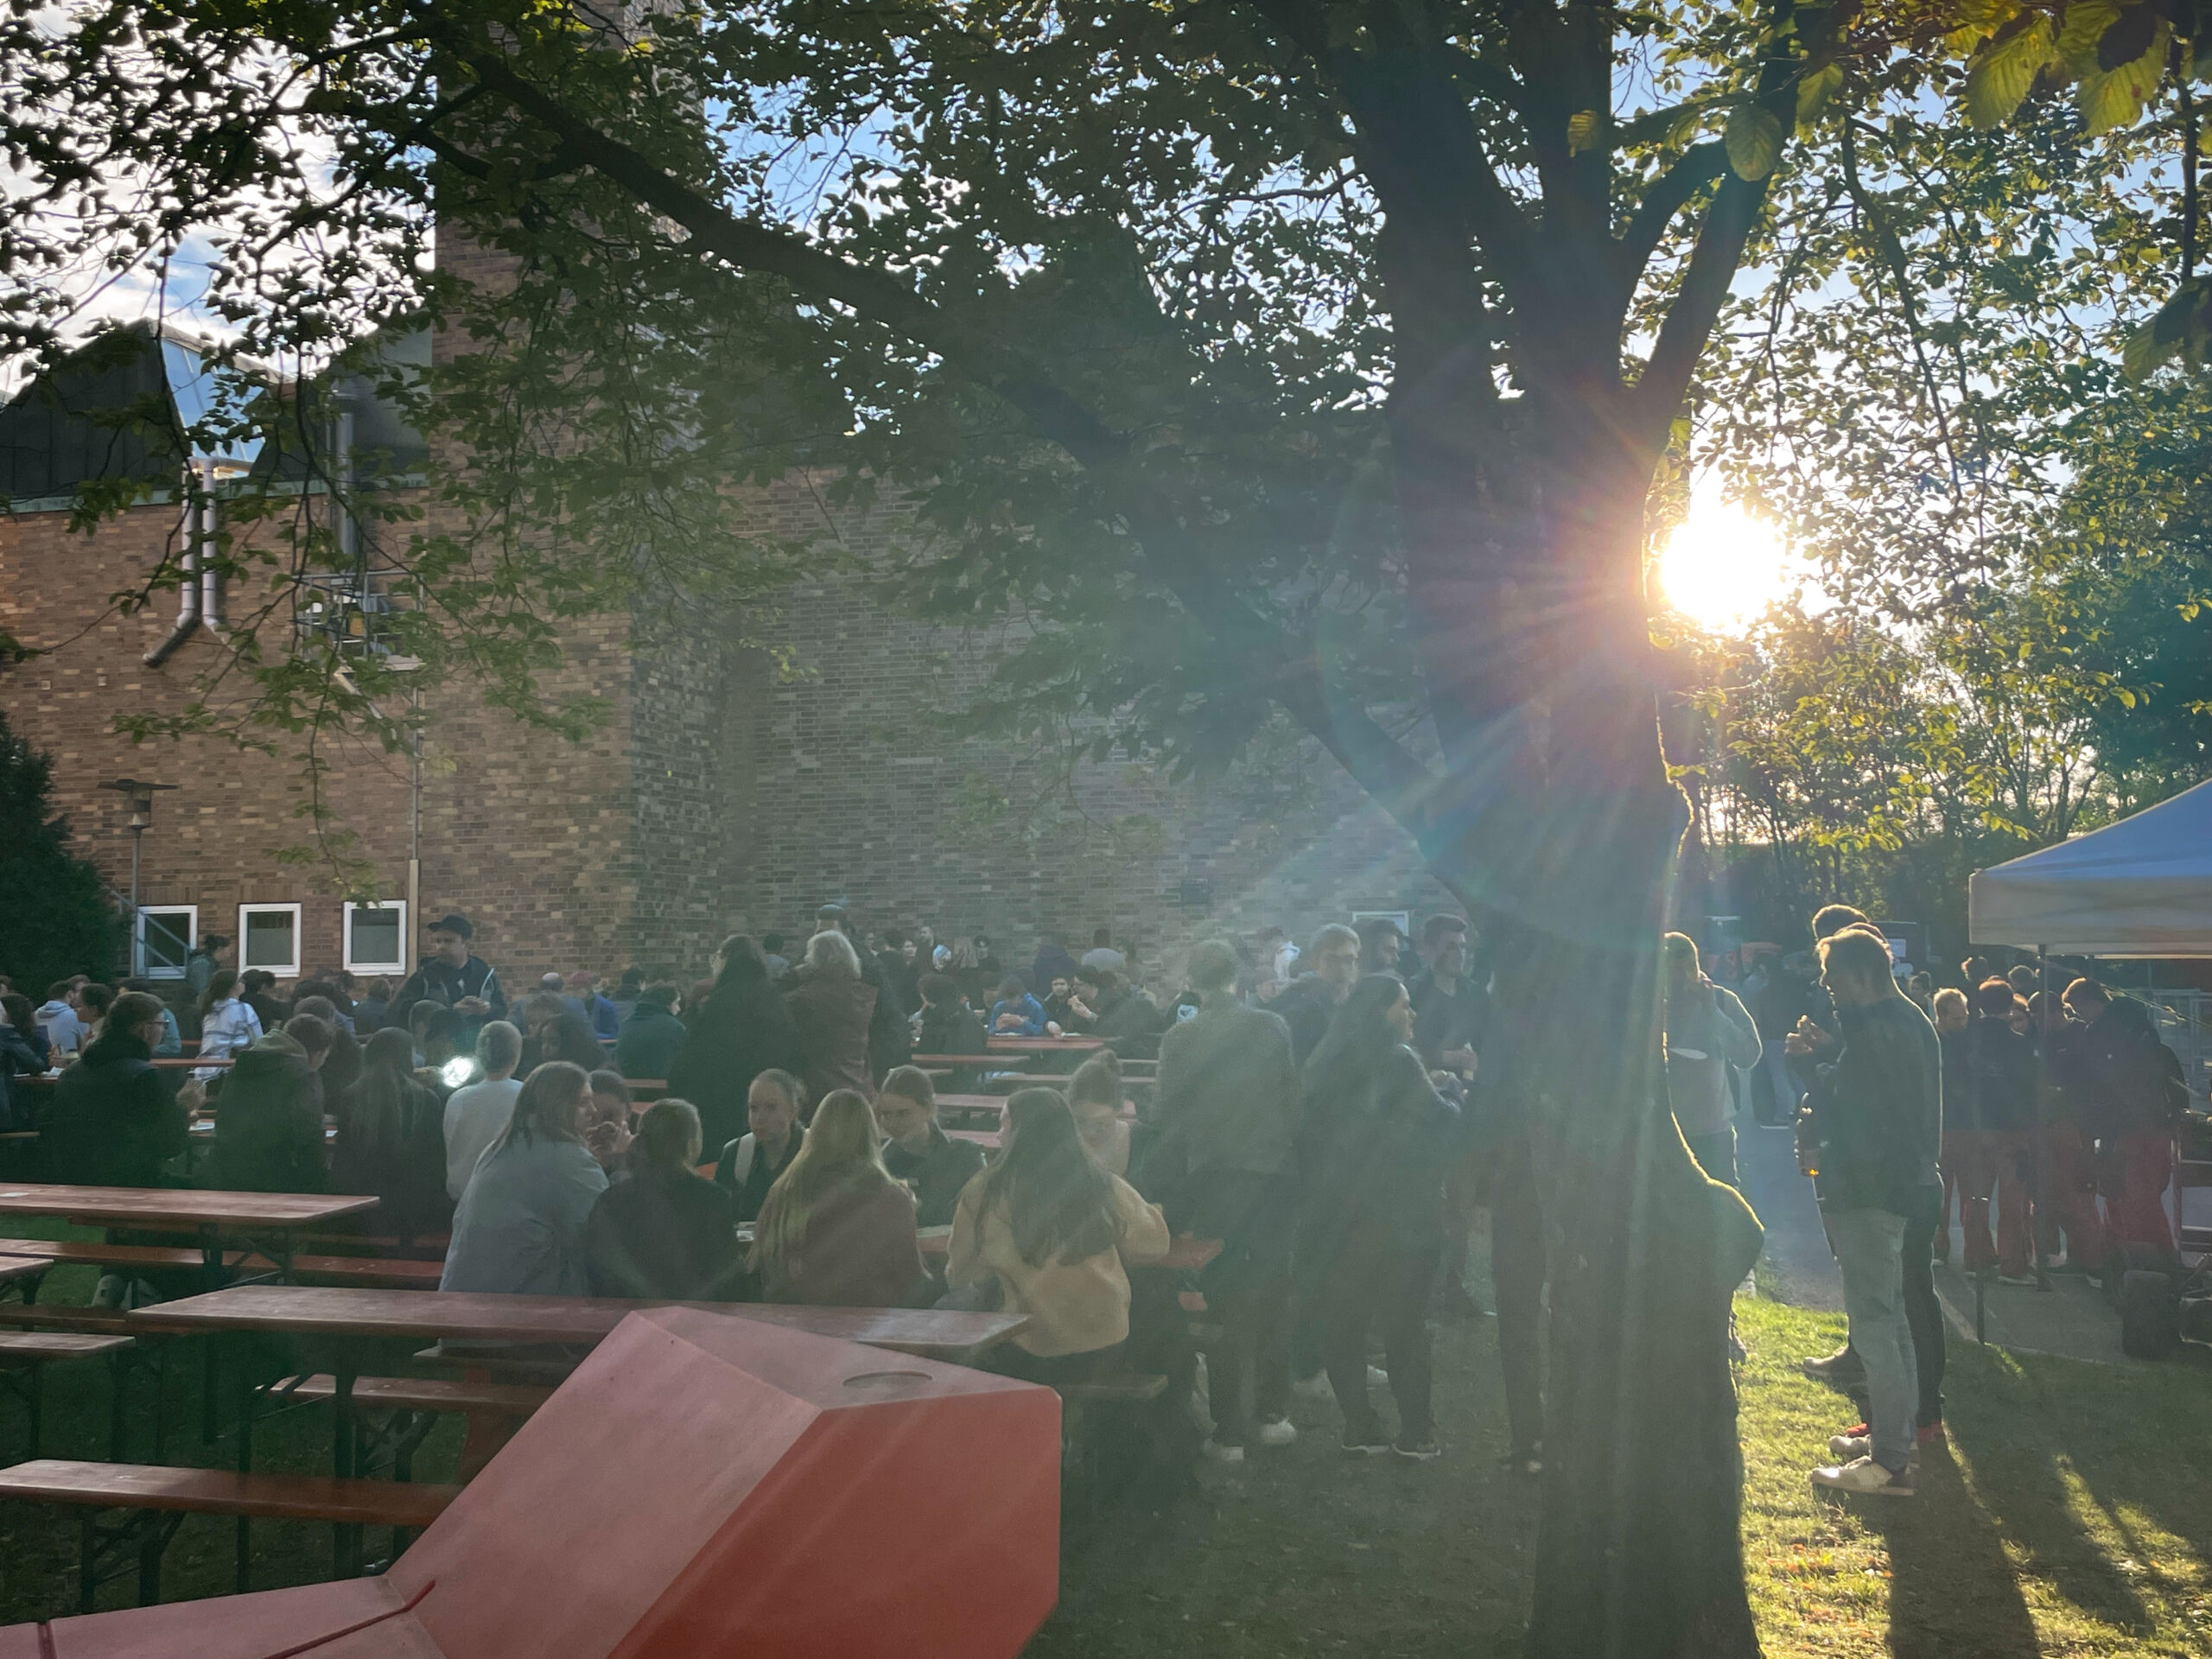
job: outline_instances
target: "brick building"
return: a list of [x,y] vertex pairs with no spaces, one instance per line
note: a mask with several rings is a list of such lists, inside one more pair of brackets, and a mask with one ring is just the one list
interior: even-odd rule
[[[373,903],[351,904],[310,855],[307,779],[280,733],[269,753],[210,738],[134,745],[112,730],[118,713],[175,714],[199,696],[224,697],[224,640],[206,625],[222,606],[312,607],[329,595],[315,582],[283,592],[202,595],[210,609],[162,655],[188,607],[174,594],[132,613],[115,606],[181,547],[181,456],[95,417],[123,391],[189,402],[197,365],[186,342],[147,334],[137,359],[68,385],[33,386],[0,416],[0,628],[39,654],[0,673],[0,710],[54,761],[55,790],[79,848],[122,893],[130,885],[129,801],[100,785],[124,776],[167,783],[143,840],[143,967],[157,975],[177,966],[189,938],[211,931],[250,940],[238,961],[291,976],[340,964],[368,975],[410,964],[422,921],[455,908],[474,918],[480,947],[514,986],[545,969],[645,963],[693,974],[732,925],[803,933],[817,903],[842,898],[872,929],[932,925],[941,938],[988,937],[1005,963],[1027,962],[1046,928],[1076,940],[1106,925],[1151,972],[1201,931],[1311,925],[1359,911],[1417,914],[1446,904],[1404,838],[1314,747],[1289,744],[1279,763],[1209,789],[1173,788],[1135,766],[1084,766],[1058,789],[1048,767],[1012,749],[949,739],[942,715],[986,671],[991,640],[923,626],[836,582],[803,583],[743,619],[654,607],[570,629],[563,679],[606,698],[610,718],[578,744],[526,729],[458,685],[425,688],[423,762],[358,741],[327,757],[329,798],[374,877]],[[143,502],[82,535],[68,523],[83,480],[137,478]],[[402,430],[384,429],[382,450],[403,490],[431,462]],[[836,525],[848,547],[883,549],[898,521],[882,511]],[[766,517],[822,513],[819,493],[798,489],[759,503]],[[282,473],[283,457],[230,457],[226,474]],[[300,511],[322,510],[303,480]]]

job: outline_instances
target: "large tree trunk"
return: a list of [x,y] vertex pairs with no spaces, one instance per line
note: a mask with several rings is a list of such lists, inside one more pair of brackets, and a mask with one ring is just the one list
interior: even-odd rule
[[1640,571],[1641,511],[1651,458],[1622,454],[1586,421],[1580,438],[1528,407],[1457,408],[1407,402],[1392,423],[1416,616],[1446,778],[1419,820],[1431,868],[1478,910],[1499,942],[1500,1020],[1483,1069],[1499,1108],[1528,1127],[1547,1214],[1553,1311],[1542,1522],[1528,1652],[1542,1659],[1726,1659],[1759,1651],[1744,1585],[1739,1529],[1740,1458],[1726,1346],[1730,1293],[1756,1254],[1759,1229],[1739,1198],[1702,1176],[1666,1105],[1658,1021],[1658,955],[1687,804],[1666,776]]

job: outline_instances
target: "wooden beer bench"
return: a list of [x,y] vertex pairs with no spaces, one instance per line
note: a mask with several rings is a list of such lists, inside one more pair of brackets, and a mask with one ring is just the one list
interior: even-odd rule
[[[186,1515],[199,1514],[330,1522],[347,1527],[388,1526],[410,1532],[429,1525],[460,1492],[456,1486],[314,1476],[239,1473],[229,1471],[39,1459],[0,1470],[0,1497],[81,1508],[79,1611],[91,1612],[99,1585],[137,1567],[140,1605],[159,1602],[162,1557]],[[104,1511],[128,1511],[119,1522],[103,1522]],[[242,1588],[248,1573],[244,1554],[238,1567]]]

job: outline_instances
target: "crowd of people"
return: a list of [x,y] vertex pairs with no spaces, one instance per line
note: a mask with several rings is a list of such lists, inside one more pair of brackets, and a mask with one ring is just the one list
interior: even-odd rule
[[[1180,1309],[1148,1291],[1143,1263],[1182,1233],[1222,1243],[1198,1281],[1211,1321],[1201,1452],[1224,1462],[1294,1440],[1293,1390],[1335,1398],[1346,1452],[1426,1461],[1440,1454],[1430,1398],[1429,1319],[1465,1306],[1469,1217],[1485,1208],[1514,1471],[1541,1468],[1543,1421],[1537,1347],[1548,1251],[1536,1137],[1527,1109],[1482,1071],[1492,1035],[1492,973],[1465,917],[1431,916],[1409,940],[1389,920],[1192,948],[1173,995],[1150,995],[1103,931],[1083,957],[1049,939],[1026,970],[1005,971],[983,942],[858,936],[842,906],[824,906],[804,944],[733,933],[688,988],[669,976],[552,974],[512,1001],[458,913],[433,924],[422,967],[400,987],[311,977],[282,1001],[269,980],[223,966],[219,940],[194,957],[199,1061],[188,1078],[151,1063],[183,1047],[176,1013],[145,982],[57,984],[42,1007],[0,995],[0,1077],[66,1065],[38,1121],[53,1179],[143,1187],[175,1179],[194,1114],[213,1112],[205,1184],[233,1190],[372,1193],[379,1232],[450,1236],[442,1283],[455,1290],[882,1306],[1001,1306],[1028,1317],[1000,1363],[1031,1379],[1064,1384],[1143,1363],[1175,1372]],[[2012,1282],[2176,1250],[2165,1208],[2181,1072],[2140,1005],[2078,977],[2059,996],[1969,960],[1958,988],[1900,976],[1888,941],[1859,912],[1832,905],[1814,918],[1818,981],[1784,957],[1758,960],[1732,989],[1681,933],[1662,943],[1666,1096],[1690,1154],[1713,1181],[1737,1185],[1735,1116],[1746,1091],[1762,1122],[1793,1122],[1844,1281],[1852,1341],[1804,1369],[1858,1395],[1862,1421],[1835,1437],[1815,1481],[1840,1491],[1909,1495],[1920,1446],[1942,1434],[1943,1335],[1931,1274],[1957,1223],[1967,1265]],[[930,1065],[984,1064],[989,1036],[1082,1034],[1105,1045],[1063,1082],[1008,1096],[996,1155],[941,1128]],[[1154,1094],[1133,1113],[1122,1062],[1155,1060]],[[111,1275],[102,1301],[160,1293]],[[920,1246],[928,1229],[949,1230],[940,1269]],[[1395,1428],[1372,1394],[1387,1384]]]

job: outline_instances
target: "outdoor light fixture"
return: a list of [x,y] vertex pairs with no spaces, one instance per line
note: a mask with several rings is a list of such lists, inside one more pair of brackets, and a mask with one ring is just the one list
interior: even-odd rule
[[152,821],[155,792],[175,789],[176,785],[125,778],[100,785],[101,788],[124,794],[130,802],[129,828],[132,836],[132,857],[130,897],[133,931],[136,937],[140,895],[140,856],[143,835]]

